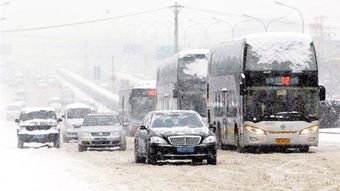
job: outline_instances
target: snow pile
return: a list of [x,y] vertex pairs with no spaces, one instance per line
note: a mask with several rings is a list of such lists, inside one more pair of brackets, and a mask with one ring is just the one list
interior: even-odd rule
[[[310,44],[312,41],[311,36],[297,33],[262,33],[246,36],[247,42],[251,47],[254,57],[255,55],[259,59],[257,63],[261,68],[268,69],[273,69],[273,63],[283,64],[286,63],[290,63],[289,68],[294,72],[300,72],[303,70],[314,70],[317,68],[311,68],[310,65],[313,61],[313,57],[314,53],[311,49]],[[255,66],[248,66],[251,67],[257,67]]]

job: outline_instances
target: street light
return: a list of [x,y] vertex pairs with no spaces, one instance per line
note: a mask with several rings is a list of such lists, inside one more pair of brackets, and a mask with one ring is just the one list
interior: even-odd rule
[[208,46],[208,31],[213,25],[217,24],[217,22],[209,24],[210,25],[206,26],[202,24],[192,20],[189,20],[189,22],[191,22],[196,25],[200,25],[204,31],[205,39],[205,44],[204,42],[206,49]]
[[10,3],[10,1],[6,1],[8,2],[4,2],[0,4],[0,6],[9,5]]
[[302,33],[304,33],[304,17],[301,11],[298,9],[289,5],[283,3],[278,1],[275,1],[276,4],[279,5],[289,8],[290,8],[298,12],[301,18],[302,26],[301,25],[302,29]]
[[231,35],[233,40],[234,38],[234,32],[236,27],[243,23],[245,23],[249,21],[249,19],[239,22],[233,25],[230,23],[226,21],[216,17],[213,17],[211,18],[219,22],[227,24],[230,28],[231,30]]
[[253,19],[259,22],[264,26],[265,32],[267,32],[269,25],[274,22],[280,20],[284,18],[285,17],[281,17],[274,19],[273,19],[266,23],[260,19],[258,18],[256,18],[245,14],[242,16],[247,17]]

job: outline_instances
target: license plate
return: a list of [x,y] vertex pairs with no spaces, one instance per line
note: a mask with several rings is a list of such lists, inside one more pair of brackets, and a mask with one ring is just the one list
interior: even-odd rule
[[94,141],[107,141],[107,139],[105,138],[95,138]]
[[288,138],[279,138],[275,140],[277,144],[290,144],[290,139]]
[[195,149],[195,147],[176,147],[178,153],[194,153]]

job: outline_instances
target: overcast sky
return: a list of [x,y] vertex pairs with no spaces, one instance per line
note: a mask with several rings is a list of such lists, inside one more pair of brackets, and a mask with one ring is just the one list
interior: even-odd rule
[[[11,4],[1,7],[2,13],[2,17],[8,18],[1,22],[2,26],[2,30],[67,23],[120,15],[172,5],[176,1],[170,0],[88,0],[9,0]],[[272,19],[280,17],[284,17],[284,21],[293,21],[300,24],[300,17],[296,11],[275,4],[273,0],[179,0],[178,2],[183,6],[227,12],[241,15],[246,14],[257,17]],[[173,21],[173,13],[169,10],[163,10],[156,13],[152,13],[141,16],[136,16],[128,18],[83,26],[77,26],[69,28],[27,32],[24,34],[50,35],[63,37],[66,33],[71,36],[85,35],[95,36],[95,34],[105,35],[106,30],[112,33],[115,29],[115,25],[121,32],[122,28],[128,28],[136,25],[138,26],[147,23],[162,23],[164,25]],[[315,17],[323,15],[328,17],[325,21],[326,25],[331,27],[340,28],[340,0],[282,0],[280,1],[298,8],[303,12],[306,21],[306,25],[313,21]],[[206,25],[213,22],[212,17],[216,16],[233,23],[238,22],[244,18],[232,17],[209,13],[198,12],[188,9],[182,9],[180,15],[180,21],[183,25],[189,25],[188,20],[192,20],[201,22]],[[295,27],[298,31],[300,26],[290,26]],[[334,29],[334,32],[339,32],[339,29]],[[0,2],[5,2],[8,0],[1,0]],[[261,24],[257,26],[261,29]]]

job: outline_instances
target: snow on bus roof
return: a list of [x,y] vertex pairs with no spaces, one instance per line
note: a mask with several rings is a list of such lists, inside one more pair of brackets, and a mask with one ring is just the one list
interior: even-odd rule
[[55,111],[55,109],[51,107],[25,107],[27,108],[23,108],[22,111],[26,113],[34,112],[39,111]]
[[181,51],[177,53],[179,57],[180,58],[184,57],[188,55],[199,54],[207,54],[209,53],[209,49],[191,49],[193,50],[189,50]]
[[142,81],[135,84],[130,88],[134,89],[155,89],[156,87],[156,81],[152,80],[148,80],[150,81]]
[[65,107],[68,109],[85,108],[90,108],[91,110],[91,107],[85,104],[81,103],[72,103],[70,104],[69,104]]
[[[272,63],[283,63],[281,64],[290,63],[289,68],[294,72],[299,72],[310,69],[314,70],[312,62],[314,52],[310,48],[310,43],[313,41],[310,35],[299,33],[293,33],[277,32],[275,33],[260,33],[248,35],[244,37],[246,41],[251,47],[251,52],[258,57],[257,65],[261,65],[261,67],[269,68],[273,66]],[[248,65],[251,67],[257,68],[260,66],[252,65]]]

